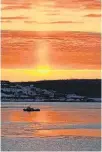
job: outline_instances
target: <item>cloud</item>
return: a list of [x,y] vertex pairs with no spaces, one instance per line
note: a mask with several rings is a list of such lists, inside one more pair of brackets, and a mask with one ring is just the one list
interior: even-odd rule
[[18,1],[10,0],[2,0],[2,4],[9,5],[3,8],[4,9],[28,9],[33,5],[38,6],[42,6],[48,8],[52,7],[55,8],[67,8],[71,9],[73,8],[77,9],[75,8],[80,9],[80,8],[87,9],[100,9],[101,7],[101,1],[99,0],[56,0],[52,1],[54,0],[47,1],[35,0],[37,1],[33,0],[16,0]]
[[64,24],[77,23],[82,23],[84,22],[79,22],[67,21],[58,21],[56,22],[49,22],[49,24]]
[[85,6],[87,10],[88,9],[101,9],[101,0],[100,2],[98,1],[94,2],[93,0],[93,3],[90,3]]
[[[100,32],[100,30],[97,25],[98,24],[100,24],[100,22],[98,17],[98,15],[97,18],[90,21],[87,16],[89,14],[91,14],[91,16],[88,17],[95,17],[97,16],[92,16],[92,14],[99,14],[100,14],[100,10],[91,10],[85,9],[88,7],[92,5],[94,9],[94,6],[99,6],[99,2],[95,0],[63,0],[64,1],[58,0],[49,0],[51,1],[45,0],[38,0],[34,1],[34,0],[17,0],[14,5],[14,0],[2,0],[8,3],[9,4],[3,4],[3,7],[7,7],[5,8],[10,10],[4,10],[2,14],[2,20],[12,20],[16,21],[17,18],[17,21],[12,23],[11,27],[10,24],[4,24],[2,27],[2,29],[24,30],[28,31],[35,30],[54,30],[71,31],[69,30],[75,31],[79,31],[96,32]],[[25,8],[24,10],[18,9],[20,8]],[[22,26],[17,26],[17,24],[16,24],[18,21],[18,24]],[[25,9],[29,7],[32,7],[28,10],[29,9]],[[79,23],[83,23],[84,22],[83,26]],[[90,26],[95,25],[92,27]],[[21,5],[20,2],[20,1],[21,1]],[[16,9],[17,7],[17,11]],[[9,15],[9,19],[8,17]]]
[[32,4],[32,0],[27,1],[29,0],[16,0],[18,1],[10,0],[2,0],[2,4],[3,4],[2,6],[2,10],[7,10],[20,9],[29,9],[30,8]]
[[85,15],[85,17],[101,17],[101,14],[87,14],[89,15]]
[[16,0],[18,1],[10,0],[2,0],[2,4],[9,5],[15,5],[26,4],[30,5],[28,4],[32,4],[32,0],[27,1],[29,0]]
[[[29,37],[29,33],[27,32],[28,33],[22,32],[16,32],[6,31],[2,31],[2,50],[1,54],[2,58],[2,67],[5,68],[11,68],[9,67],[14,68],[19,67],[23,68],[25,67],[29,67],[35,64],[36,57],[34,51],[36,51],[35,46],[36,44],[34,40],[32,38],[30,43],[29,41],[30,40],[26,38]],[[20,36],[20,40],[19,38]],[[33,46],[32,44],[33,42]]]
[[32,8],[28,5],[9,5],[11,6],[6,6],[1,9],[4,10],[12,10],[15,9],[13,10],[18,9],[28,9]]
[[40,24],[67,24],[78,23],[82,23],[84,22],[79,22],[67,21],[57,21],[53,22],[55,21],[49,22],[42,22],[30,21],[24,21],[24,22],[29,24],[33,23]]
[[[34,66],[39,60],[38,56],[37,56],[39,49],[36,48],[38,44],[38,48],[40,44],[45,43],[41,40],[35,39],[38,37],[49,38],[47,39],[46,39],[48,46],[48,54],[50,54],[48,59],[51,65],[55,66],[56,67],[61,66],[59,67],[68,68],[70,64],[72,66],[75,68],[99,69],[101,64],[100,59],[101,50],[100,47],[100,34],[91,33],[77,32],[44,32],[38,32],[12,31],[2,31],[2,59],[2,67],[5,68],[21,68],[34,67]],[[41,52],[42,50],[42,44],[41,46]],[[42,59],[42,55],[41,53],[41,57]]]
[[56,0],[55,2],[55,4],[56,2],[55,7],[70,8],[74,8],[77,9],[75,8],[81,9],[79,8],[88,9],[100,9],[101,7],[101,1],[95,0],[62,0],[64,1],[60,0]]
[[28,19],[28,17],[18,16],[14,16],[16,17],[2,17],[1,20],[19,20]]

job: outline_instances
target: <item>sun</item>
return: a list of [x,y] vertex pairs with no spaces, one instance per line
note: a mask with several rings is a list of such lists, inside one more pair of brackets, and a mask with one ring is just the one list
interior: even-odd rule
[[38,66],[37,69],[38,72],[42,74],[48,74],[50,71],[51,70],[49,66]]

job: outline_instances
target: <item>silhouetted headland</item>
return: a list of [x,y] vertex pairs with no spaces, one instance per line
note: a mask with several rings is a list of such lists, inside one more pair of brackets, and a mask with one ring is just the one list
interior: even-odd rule
[[97,99],[101,98],[101,80],[99,79],[73,79],[69,80],[48,80],[32,82],[17,82],[1,81],[1,95],[2,101],[46,101],[53,102],[58,101],[62,102],[65,101],[69,102],[67,101],[86,101],[90,102],[95,101],[100,101]]

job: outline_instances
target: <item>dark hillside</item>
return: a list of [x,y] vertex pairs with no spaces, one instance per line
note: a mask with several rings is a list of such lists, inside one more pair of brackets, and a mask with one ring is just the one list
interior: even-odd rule
[[31,82],[14,82],[17,84],[27,85],[34,84],[35,86],[35,87],[43,89],[54,90],[61,93],[75,93],[79,95],[82,95],[92,97],[101,97],[101,80],[99,79],[90,79],[92,80],[88,79],[75,79],[73,80],[47,80],[43,81]]

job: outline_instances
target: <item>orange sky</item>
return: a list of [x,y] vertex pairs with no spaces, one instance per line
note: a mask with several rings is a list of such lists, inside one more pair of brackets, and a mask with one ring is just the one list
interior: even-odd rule
[[24,81],[33,80],[31,81],[46,79],[57,79],[80,78],[100,78],[100,18],[101,14],[100,9],[100,0],[38,0],[16,0],[18,1],[10,0],[2,0],[2,50],[1,54],[2,60],[2,79],[13,81]]

